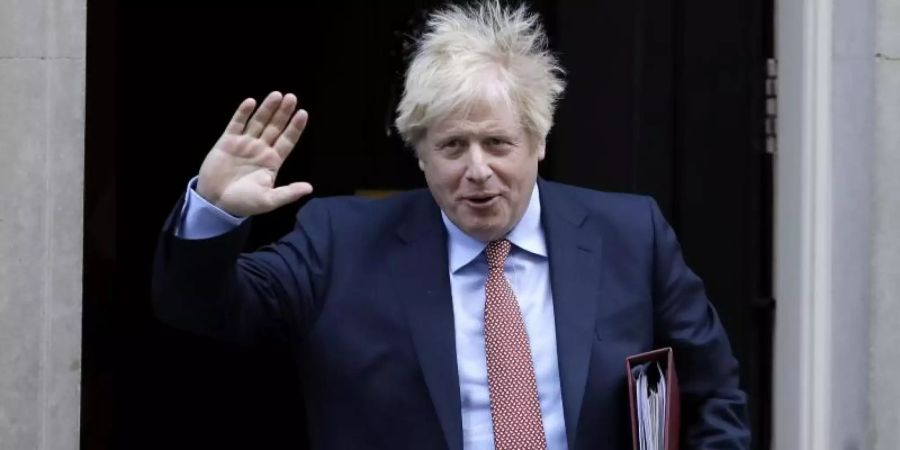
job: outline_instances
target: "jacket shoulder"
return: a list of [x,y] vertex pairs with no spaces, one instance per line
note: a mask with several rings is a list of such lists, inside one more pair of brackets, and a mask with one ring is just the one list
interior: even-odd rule
[[657,208],[655,200],[647,195],[617,192],[603,191],[554,182],[545,181],[540,188],[552,191],[552,197],[561,198],[574,202],[585,209],[589,216],[613,218],[608,216],[613,216],[625,219],[629,224],[637,220],[645,221],[650,219],[651,208]]
[[422,207],[434,202],[426,189],[416,189],[395,194],[379,199],[356,196],[342,196],[324,197],[312,199],[298,211],[296,219],[300,226],[313,222],[320,223],[326,220],[329,227],[336,232],[358,232],[368,234],[394,230],[397,225],[410,210]]

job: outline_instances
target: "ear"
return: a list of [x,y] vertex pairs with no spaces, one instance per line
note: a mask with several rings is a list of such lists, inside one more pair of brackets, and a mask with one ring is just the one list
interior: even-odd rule
[[542,161],[545,157],[546,149],[546,142],[545,140],[541,140],[538,144],[536,150],[538,154],[538,161]]
[[423,160],[420,157],[418,160],[418,166],[422,172],[423,171],[424,171],[425,164]]

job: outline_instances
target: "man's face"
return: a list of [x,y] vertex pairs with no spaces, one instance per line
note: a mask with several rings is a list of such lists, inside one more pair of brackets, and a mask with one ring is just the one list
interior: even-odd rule
[[430,190],[437,203],[454,224],[470,236],[485,242],[502,238],[517,224],[526,210],[537,176],[538,162],[545,157],[544,141],[539,142],[524,130],[516,112],[502,102],[479,102],[466,114],[452,115],[430,127],[418,147],[419,166],[423,171]]

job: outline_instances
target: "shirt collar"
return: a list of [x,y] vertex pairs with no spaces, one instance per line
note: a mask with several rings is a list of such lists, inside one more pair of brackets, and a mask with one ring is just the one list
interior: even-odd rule
[[[513,229],[505,236],[512,244],[521,249],[543,257],[547,257],[547,251],[545,237],[540,223],[541,209],[539,191],[537,184],[535,184],[527,207],[523,216]],[[486,246],[486,243],[470,236],[458,228],[443,211],[441,211],[442,219],[448,233],[449,263],[451,273],[455,272],[472,261],[480,255]]]

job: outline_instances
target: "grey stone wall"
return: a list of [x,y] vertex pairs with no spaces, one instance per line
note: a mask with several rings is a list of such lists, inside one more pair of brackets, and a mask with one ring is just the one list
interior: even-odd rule
[[864,368],[868,366],[870,282],[871,239],[874,144],[874,65],[873,61],[875,8],[876,0],[833,0],[832,20],[831,175],[830,193],[832,208],[830,291],[832,306],[829,343],[830,353],[830,409],[827,440],[835,450],[860,450],[868,448],[868,377]]
[[78,449],[80,387],[82,238],[85,78],[85,0],[7,0],[0,3],[0,449]]
[[870,374],[870,420],[872,448],[876,450],[894,450],[900,447],[900,0],[877,0],[878,8],[876,23],[875,64],[875,146],[871,283],[872,288]]

